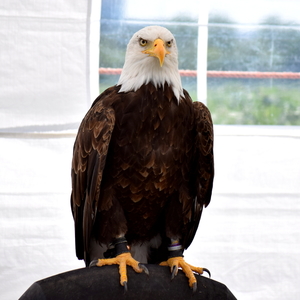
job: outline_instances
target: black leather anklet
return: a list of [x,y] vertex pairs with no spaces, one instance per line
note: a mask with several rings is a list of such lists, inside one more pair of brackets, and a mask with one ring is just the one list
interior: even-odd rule
[[129,252],[128,245],[127,241],[125,237],[120,237],[122,238],[115,238],[111,244],[109,246],[106,252],[103,254],[105,258],[113,258],[123,253],[127,253]]
[[180,245],[179,241],[172,241],[172,242],[168,247],[168,256],[169,258],[176,257],[183,257],[183,250],[181,244]]

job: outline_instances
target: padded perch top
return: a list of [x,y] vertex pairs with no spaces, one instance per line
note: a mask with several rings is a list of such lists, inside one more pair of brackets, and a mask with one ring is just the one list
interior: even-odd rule
[[86,268],[79,269],[56,275],[33,283],[25,293],[21,296],[20,300],[65,300],[69,299],[76,300],[92,300],[101,299],[105,300],[124,299],[144,299],[142,300],[165,299],[171,300],[181,299],[206,300],[210,299],[217,300],[237,300],[227,287],[223,284],[203,276],[196,276],[198,286],[195,294],[188,286],[188,280],[182,271],[179,271],[177,276],[171,282],[171,274],[169,268],[156,265],[146,265],[150,272],[149,276],[144,273],[138,274],[134,272],[131,268],[127,268],[128,276],[128,291],[124,294],[124,288],[120,285],[119,280],[118,266],[110,266]]

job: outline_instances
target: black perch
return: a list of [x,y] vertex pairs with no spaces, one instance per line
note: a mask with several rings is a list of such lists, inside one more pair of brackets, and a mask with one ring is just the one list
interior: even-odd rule
[[178,299],[183,300],[187,299],[200,300],[237,300],[229,289],[223,284],[203,276],[196,276],[198,286],[197,291],[193,293],[187,283],[187,278],[181,270],[172,282],[169,268],[156,265],[146,265],[151,275],[135,273],[131,268],[127,268],[128,276],[129,277],[127,293],[119,283],[118,270],[118,265],[109,266],[86,268],[79,269],[67,272],[38,281],[32,284],[26,292],[21,296],[20,300],[83,300],[105,300],[124,299],[161,300],[168,299],[176,300]]

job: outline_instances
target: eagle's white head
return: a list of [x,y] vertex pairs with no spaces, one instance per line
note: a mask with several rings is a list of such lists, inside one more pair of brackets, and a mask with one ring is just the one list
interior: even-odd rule
[[178,69],[178,53],[175,39],[172,33],[164,27],[158,26],[148,26],[135,33],[129,42],[127,48],[124,66],[118,83],[121,87],[120,92],[136,91],[138,89],[144,84],[151,82],[157,87],[163,86],[166,82],[173,90],[174,94],[179,102],[182,95],[183,97],[183,91],[180,77]]

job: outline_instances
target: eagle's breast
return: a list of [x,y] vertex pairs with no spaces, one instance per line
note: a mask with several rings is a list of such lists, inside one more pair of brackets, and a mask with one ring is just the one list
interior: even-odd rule
[[193,143],[193,116],[192,104],[182,100],[179,104],[172,91],[166,84],[163,88],[156,89],[149,84],[142,87],[138,91],[120,94],[119,100],[112,105],[116,115],[116,122],[110,145],[108,161],[105,171],[111,174],[113,184],[124,198],[130,199],[134,202],[138,202],[144,198],[151,200],[163,196],[167,197],[178,190],[180,186],[184,181],[191,163]]

